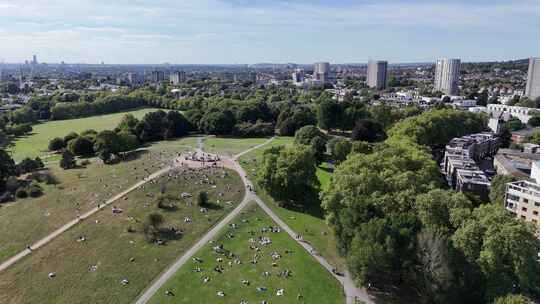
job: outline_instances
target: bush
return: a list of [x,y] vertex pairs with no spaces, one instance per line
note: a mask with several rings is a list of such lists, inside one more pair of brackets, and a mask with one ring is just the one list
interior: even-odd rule
[[27,193],[26,189],[22,188],[20,188],[16,190],[15,195],[18,198],[26,198],[28,197],[28,193]]
[[64,140],[61,138],[58,137],[54,138],[49,142],[48,149],[50,151],[57,151],[62,149],[66,147]]
[[65,136],[63,140],[66,147],[69,143],[69,141],[70,141],[80,136],[75,132],[70,132],[69,134]]
[[73,154],[79,156],[90,156],[94,154],[93,145],[94,147],[94,142],[86,137],[80,136],[76,138],[75,138],[68,143],[68,150]]
[[208,196],[207,192],[203,191],[200,191],[197,198],[197,202],[198,206],[203,207],[208,205]]

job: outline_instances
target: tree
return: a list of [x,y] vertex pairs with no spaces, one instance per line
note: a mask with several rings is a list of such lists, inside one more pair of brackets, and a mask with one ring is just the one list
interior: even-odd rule
[[207,192],[203,191],[198,192],[197,201],[198,206],[203,207],[207,206],[208,204],[208,196]]
[[487,117],[483,115],[464,111],[459,111],[447,109],[427,111],[417,116],[407,118],[394,125],[388,132],[389,140],[391,141],[397,138],[405,139],[409,139],[421,145],[432,147],[443,147],[453,138],[484,131],[487,127]]
[[512,117],[505,123],[505,127],[509,129],[507,130],[514,131],[520,130],[524,128],[525,128],[525,126],[518,118],[514,117]]
[[73,155],[80,156],[92,156],[94,153],[93,147],[94,143],[89,139],[86,137],[80,136],[78,137],[73,139],[69,141],[68,145],[68,149]]
[[188,134],[189,128],[189,123],[185,117],[181,113],[177,111],[171,111],[166,114],[164,124],[165,131],[164,132],[164,138],[174,138],[183,136]]
[[126,152],[134,150],[138,148],[139,146],[139,141],[137,137],[131,133],[129,132],[123,131],[119,133],[118,132],[119,150],[115,153],[122,152]]
[[335,128],[339,123],[339,119],[341,115],[341,109],[337,102],[331,99],[324,99],[319,105],[317,109],[317,116],[318,124],[322,129],[329,130]]
[[477,106],[487,106],[489,96],[487,90],[481,90],[483,91],[479,93],[477,99]]
[[381,124],[369,119],[363,119],[358,121],[357,121],[354,128],[351,136],[353,140],[358,140],[370,142],[374,142],[384,140],[386,137],[386,135]]
[[327,143],[325,139],[319,136],[316,136],[311,140],[310,145],[311,148],[314,156],[317,162],[317,163],[321,163],[324,159],[324,155],[326,152],[326,143]]
[[351,152],[352,146],[351,142],[343,138],[340,138],[336,137],[331,139],[328,143],[329,148],[331,157],[338,164],[345,160],[348,154]]
[[529,224],[514,218],[500,205],[486,204],[475,209],[469,216],[462,219],[455,233],[451,238],[454,246],[462,253],[465,260],[478,269],[485,302],[490,302],[499,297],[516,291],[530,292],[535,293],[540,285],[540,265],[537,261],[537,255],[540,250],[539,240],[535,236],[535,228]]
[[11,157],[5,150],[1,149],[0,150],[0,189],[3,189],[4,184],[8,177],[12,176],[16,174],[16,168],[15,163]]
[[71,169],[76,167],[76,161],[74,156],[70,151],[66,150],[64,150],[62,154],[62,157],[60,161],[60,167],[64,169],[65,170]]
[[48,147],[49,151],[57,151],[62,149],[66,147],[64,140],[61,138],[58,137],[54,138],[49,142]]
[[282,201],[287,205],[295,204],[306,205],[317,201],[316,196],[320,185],[316,175],[316,162],[311,149],[306,146],[294,146],[292,147],[279,147],[268,149],[264,152],[261,169],[257,177],[257,182],[276,199]]
[[527,123],[530,127],[535,127],[540,126],[540,115],[536,114],[529,119]]
[[103,130],[96,136],[96,140],[94,144],[94,150],[101,159],[106,163],[110,161],[112,155],[118,154],[121,150],[120,139],[118,135],[114,132],[109,130]]
[[35,171],[44,168],[44,164],[43,163],[39,157],[36,157],[34,160],[27,158],[24,159],[16,165],[16,168],[17,174],[23,174]]
[[320,130],[316,127],[312,125],[308,125],[303,127],[296,131],[295,136],[295,144],[300,145],[310,145],[313,138],[318,137],[324,137],[324,136]]
[[491,187],[490,191],[489,196],[491,203],[499,205],[504,207],[504,199],[506,192],[506,184],[518,180],[514,177],[509,175],[496,175],[493,179],[491,183]]
[[66,146],[68,145],[69,141],[71,141],[71,140],[76,138],[80,136],[75,132],[70,132],[69,134],[64,137],[64,139],[63,139]]
[[446,190],[436,189],[427,193],[419,195],[416,199],[415,209],[417,210],[419,218],[423,226],[439,233],[442,233],[447,236],[453,234],[453,229],[452,229],[463,214],[468,214],[472,209],[472,204],[470,201],[464,194]]
[[235,123],[235,118],[231,111],[227,110],[224,111],[210,110],[201,118],[199,125],[200,129],[207,134],[224,135],[228,135],[233,131]]
[[118,134],[119,133],[123,131],[135,134],[135,128],[136,126],[139,122],[140,121],[131,114],[126,114],[122,119],[118,125],[115,130]]
[[414,203],[419,194],[426,193],[442,185],[437,166],[428,151],[409,141],[404,140],[381,145],[371,154],[351,154],[334,172],[330,185],[326,187],[321,195],[323,207],[327,215],[327,220],[334,229],[340,253],[346,256],[350,271],[360,281],[379,279],[399,278],[408,271],[416,259],[414,247],[417,232],[420,228],[420,222],[415,214]]
[[367,142],[361,141],[355,141],[352,143],[351,152],[352,153],[356,153],[367,154],[371,153],[373,149],[371,144]]

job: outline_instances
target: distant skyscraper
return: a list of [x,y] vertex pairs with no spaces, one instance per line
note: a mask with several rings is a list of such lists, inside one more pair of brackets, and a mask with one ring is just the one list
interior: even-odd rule
[[387,84],[387,68],[388,64],[387,61],[376,61],[370,60],[368,64],[367,77],[367,83],[370,88],[374,88],[378,90],[382,90],[386,88]]
[[38,63],[37,60],[37,55],[33,55],[32,60],[32,64],[36,65]]
[[178,85],[186,80],[186,75],[184,71],[177,71],[172,73],[171,73],[169,77],[170,83],[173,85]]
[[457,95],[459,90],[460,63],[460,59],[452,59],[446,58],[437,60],[435,74],[434,91],[440,91],[448,95]]
[[530,58],[529,61],[528,73],[526,89],[525,91],[525,95],[531,98],[535,98],[540,97],[540,58]]
[[292,77],[293,83],[303,83],[304,81],[304,70],[302,69],[296,69],[295,72],[292,73]]
[[164,72],[162,71],[154,70],[156,71],[152,71],[151,76],[151,81],[155,83],[159,82],[164,81],[165,77]]
[[331,74],[330,67],[330,63],[326,62],[319,62],[314,64],[314,69],[313,78],[322,82],[327,82],[331,80],[330,78]]

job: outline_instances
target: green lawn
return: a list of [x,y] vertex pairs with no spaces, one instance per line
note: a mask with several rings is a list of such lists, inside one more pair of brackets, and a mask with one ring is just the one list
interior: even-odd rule
[[212,137],[206,137],[204,140],[204,150],[211,153],[216,153],[228,155],[232,156],[253,147],[266,142],[269,138],[234,138]]
[[11,150],[12,156],[17,162],[26,157],[32,157],[41,156],[47,153],[48,144],[50,140],[56,137],[63,137],[73,131],[78,133],[88,129],[93,129],[98,131],[115,128],[121,120],[125,114],[132,114],[137,118],[141,118],[147,113],[158,110],[156,109],[141,109],[125,112],[77,119],[56,121],[51,121],[39,124],[33,126],[33,132],[29,135],[18,139],[14,142],[15,146]]
[[[244,193],[240,177],[233,171],[221,169],[192,170],[180,169],[177,174],[163,176],[157,182],[131,193],[113,205],[124,210],[121,214],[113,215],[110,206],[67,231],[51,242],[17,263],[0,274],[0,303],[131,303],[151,281],[225,215],[231,211],[240,201]],[[163,229],[174,227],[183,231],[182,235],[174,238],[164,230],[161,238],[168,241],[165,245],[150,244],[144,237],[143,223],[151,212],[157,212],[164,217]],[[180,193],[187,192],[195,195],[202,190],[207,191],[212,205],[204,214],[192,199],[180,199]],[[155,197],[161,192],[176,197],[172,202],[176,205],[176,210],[160,210],[151,196]],[[52,271],[57,275],[53,279],[48,276]],[[129,283],[124,285],[120,282],[125,278]],[[185,217],[191,218],[193,222],[185,222]],[[204,183],[198,182],[208,177],[208,182]],[[65,205],[73,202],[64,200]],[[85,241],[78,241],[84,235]]]
[[[169,282],[164,285],[152,299],[149,303],[202,303],[225,303],[238,304],[242,300],[255,304],[265,300],[271,303],[323,303],[328,304],[345,302],[342,289],[338,282],[323,268],[302,248],[284,232],[263,232],[262,229],[271,226],[277,226],[260,208],[253,204],[232,222],[237,226],[230,226],[222,231],[217,239],[198,252],[195,256],[202,259],[202,263],[191,261],[182,267]],[[271,239],[271,244],[267,245],[253,244],[261,250],[250,249],[250,239],[258,240],[261,236]],[[234,254],[236,258],[231,258],[226,255],[215,252],[213,248],[218,245],[222,245],[224,249]],[[290,277],[279,277],[279,272],[289,269],[292,273]],[[213,270],[218,264],[224,268],[223,272],[219,273]],[[281,257],[273,261],[271,252],[277,252]],[[285,293],[281,296],[276,295],[278,289],[283,289]],[[216,296],[218,291],[224,291],[225,297]],[[268,291],[257,291],[257,287],[266,287]],[[255,255],[259,256],[256,264],[251,263]],[[272,273],[268,277],[262,276],[265,271]],[[194,272],[195,267],[201,267],[201,272]],[[202,281],[206,276],[210,279],[206,284]],[[242,264],[236,264],[235,259],[240,260]],[[168,289],[173,295],[165,295]],[[249,281],[249,285],[243,283],[243,280]],[[303,297],[299,301],[298,294]],[[221,258],[222,262],[217,261]]]
[[181,139],[154,143],[139,154],[139,158],[113,165],[100,165],[95,159],[91,159],[91,164],[84,168],[69,170],[63,170],[57,164],[49,163],[50,172],[57,178],[59,184],[51,185],[43,185],[45,194],[38,198],[26,198],[0,207],[0,262],[24,249],[27,245],[35,242],[76,217],[77,207],[83,213],[133,185],[150,172],[154,172],[170,163],[176,153],[186,150],[190,150],[189,146],[194,146],[195,138],[187,137]]
[[[273,211],[279,215],[281,219],[295,231],[303,236],[304,240],[308,241],[327,261],[339,269],[345,268],[345,262],[343,258],[339,256],[336,247],[336,240],[332,230],[326,223],[321,206],[313,206],[307,210],[292,210],[279,207],[275,201],[257,185],[255,185],[259,195],[268,205]],[[264,150],[272,146],[288,145],[293,143],[294,138],[281,138],[281,136],[268,145],[242,156],[239,161],[248,174],[251,180],[255,181],[257,169]],[[321,187],[326,187],[329,182],[331,174],[321,168],[329,166],[324,163],[317,170],[317,175],[321,183]]]

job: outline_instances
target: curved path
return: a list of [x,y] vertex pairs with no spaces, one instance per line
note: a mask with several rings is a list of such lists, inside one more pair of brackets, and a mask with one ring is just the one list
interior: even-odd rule
[[[334,267],[327,262],[323,257],[317,254],[311,245],[296,238],[297,234],[287,225],[252,191],[246,191],[243,201],[227,216],[204,236],[200,240],[181,256],[153,282],[151,286],[146,290],[142,294],[135,303],[138,304],[146,304],[157,291],[187,262],[201,249],[217,235],[221,229],[225,227],[232,219],[238,215],[241,211],[250,201],[254,201],[285,231],[290,235],[290,237],[311,254],[315,260],[331,273],[338,282],[343,286],[346,297],[346,303],[351,304],[355,303],[359,300],[365,303],[373,304],[374,303],[365,290],[356,287],[349,273],[339,276],[333,273]],[[237,171],[241,178],[247,189],[254,186],[249,180],[245,171],[238,163],[238,158],[271,142],[275,138],[273,137],[267,141],[259,145],[253,147],[236,155],[231,158],[222,159],[218,164]],[[203,153],[203,147],[202,138],[198,138],[197,153]]]

